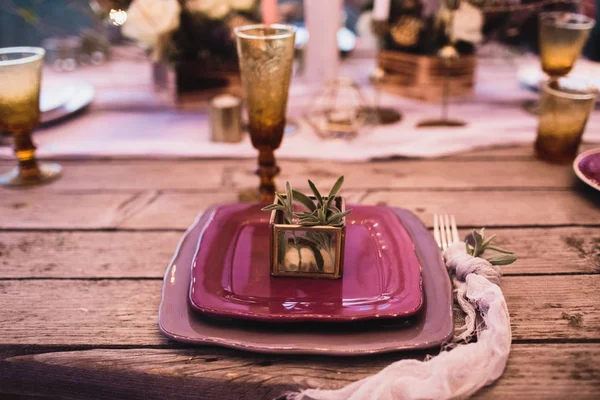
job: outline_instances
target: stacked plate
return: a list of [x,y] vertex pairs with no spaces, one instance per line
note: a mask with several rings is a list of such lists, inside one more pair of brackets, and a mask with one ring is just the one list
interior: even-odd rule
[[181,342],[218,345],[260,352],[345,355],[378,353],[439,346],[452,336],[453,330],[451,285],[440,252],[431,235],[418,218],[407,210],[365,206],[352,206],[353,211],[347,218],[347,227],[343,277],[339,280],[324,280],[270,276],[269,251],[269,214],[260,211],[260,205],[233,204],[213,207],[200,216],[185,234],[165,275],[162,300],[159,312],[159,327],[166,336]]
[[69,80],[56,79],[43,82],[40,94],[41,126],[48,125],[54,123],[80,111],[89,105],[93,99],[94,95],[94,88],[86,82]]

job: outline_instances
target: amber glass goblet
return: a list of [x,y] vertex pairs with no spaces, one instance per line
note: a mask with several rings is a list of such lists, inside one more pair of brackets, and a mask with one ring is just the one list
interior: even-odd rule
[[595,24],[594,20],[581,14],[566,12],[546,12],[540,14],[539,21],[539,42],[541,63],[543,71],[550,76],[551,85],[556,85],[556,80],[560,77],[567,75],[571,70],[578,57],[579,57],[592,29]]
[[42,66],[45,53],[43,49],[31,47],[0,48],[0,103],[0,131],[10,132],[13,136],[14,150],[18,160],[18,167],[7,174],[0,176],[0,185],[11,186],[29,186],[48,182],[58,177],[62,168],[57,164],[39,163],[35,157],[35,146],[32,140],[31,134],[40,121],[39,101]]
[[280,172],[275,160],[274,151],[280,146],[286,123],[286,112],[289,88],[292,72],[294,52],[295,30],[292,26],[275,24],[271,25],[249,25],[236,28],[237,48],[243,88],[248,116],[248,127],[252,144],[259,152],[257,174],[260,179],[258,193],[261,201],[272,201],[275,193],[275,185],[274,178]]
[[589,115],[595,105],[598,89],[589,84],[571,79],[566,78],[557,82],[558,87],[551,86],[549,81],[542,86],[540,104],[538,134],[535,143],[535,153],[541,159],[554,163],[571,163],[576,156]]

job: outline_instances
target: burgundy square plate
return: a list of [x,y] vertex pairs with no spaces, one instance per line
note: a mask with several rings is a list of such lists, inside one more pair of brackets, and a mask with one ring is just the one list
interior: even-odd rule
[[166,272],[163,284],[162,299],[159,310],[158,320],[161,331],[169,338],[185,343],[221,346],[255,352],[291,354],[363,355],[403,350],[421,349],[439,346],[451,338],[453,333],[452,287],[440,251],[430,233],[415,215],[406,210],[397,209],[393,210],[411,237],[422,269],[424,303],[421,312],[408,320],[386,320],[361,323],[333,324],[270,324],[228,319],[216,319],[199,314],[189,303],[189,284],[191,277],[191,267],[199,238],[208,223],[218,210],[217,206],[206,211],[185,233]]
[[192,280],[190,284],[190,302],[195,309],[211,316],[275,322],[323,321],[336,322],[383,318],[407,317],[414,314],[421,308],[423,301],[420,264],[415,252],[413,241],[391,209],[383,207],[352,206],[352,212],[346,219],[347,223],[343,278],[336,280],[284,277],[271,277],[270,272],[270,243],[269,213],[262,212],[257,204],[229,204],[218,208],[202,232],[192,269]]

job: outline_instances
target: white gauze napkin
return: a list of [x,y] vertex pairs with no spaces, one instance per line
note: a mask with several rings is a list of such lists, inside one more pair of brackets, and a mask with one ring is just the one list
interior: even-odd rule
[[[308,399],[321,400],[382,400],[415,399],[460,399],[467,398],[481,388],[492,383],[502,375],[509,356],[511,341],[510,319],[503,293],[498,285],[500,276],[499,268],[480,258],[476,258],[466,254],[465,242],[456,242],[443,253],[449,271],[455,275],[454,281],[458,303],[466,314],[465,325],[456,330],[455,343],[449,345],[436,356],[422,361],[406,359],[395,362],[374,375],[367,377],[336,390],[307,389],[300,392],[286,394],[290,400]],[[465,342],[475,332],[478,340],[469,344]],[[477,310],[483,320],[477,325]]]

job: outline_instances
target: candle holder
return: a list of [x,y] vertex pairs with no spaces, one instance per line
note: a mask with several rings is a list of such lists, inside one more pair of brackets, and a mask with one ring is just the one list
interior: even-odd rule
[[[384,125],[391,124],[399,121],[402,119],[402,115],[400,111],[392,107],[382,107],[380,102],[381,96],[381,87],[385,80],[386,75],[385,70],[377,66],[369,75],[369,80],[375,90],[375,100],[373,106],[365,108],[363,112],[373,113],[376,117],[375,124]],[[382,42],[384,37],[389,31],[389,24],[387,20],[371,19],[371,32],[378,37],[379,51],[383,48]]]
[[[344,217],[338,226],[319,225],[311,226],[284,223],[284,213],[280,210],[273,210],[270,218],[271,238],[271,276],[285,276],[332,279],[340,279],[343,273],[343,261],[346,226]],[[337,196],[334,201],[335,205],[342,213],[346,211],[344,198]],[[282,205],[281,199],[277,198],[273,205]],[[310,195],[309,199],[316,202],[316,197]],[[281,195],[282,200],[287,200],[287,195]]]
[[448,27],[450,43],[442,48],[438,53],[438,57],[442,60],[443,70],[443,86],[441,110],[441,118],[421,121],[417,125],[418,128],[425,127],[461,127],[466,125],[466,122],[460,120],[450,119],[448,115],[448,108],[450,87],[449,74],[452,67],[457,61],[460,56],[454,45],[454,39],[452,34],[454,26],[454,14],[460,6],[460,0],[445,0],[445,6],[449,11],[449,16]]

